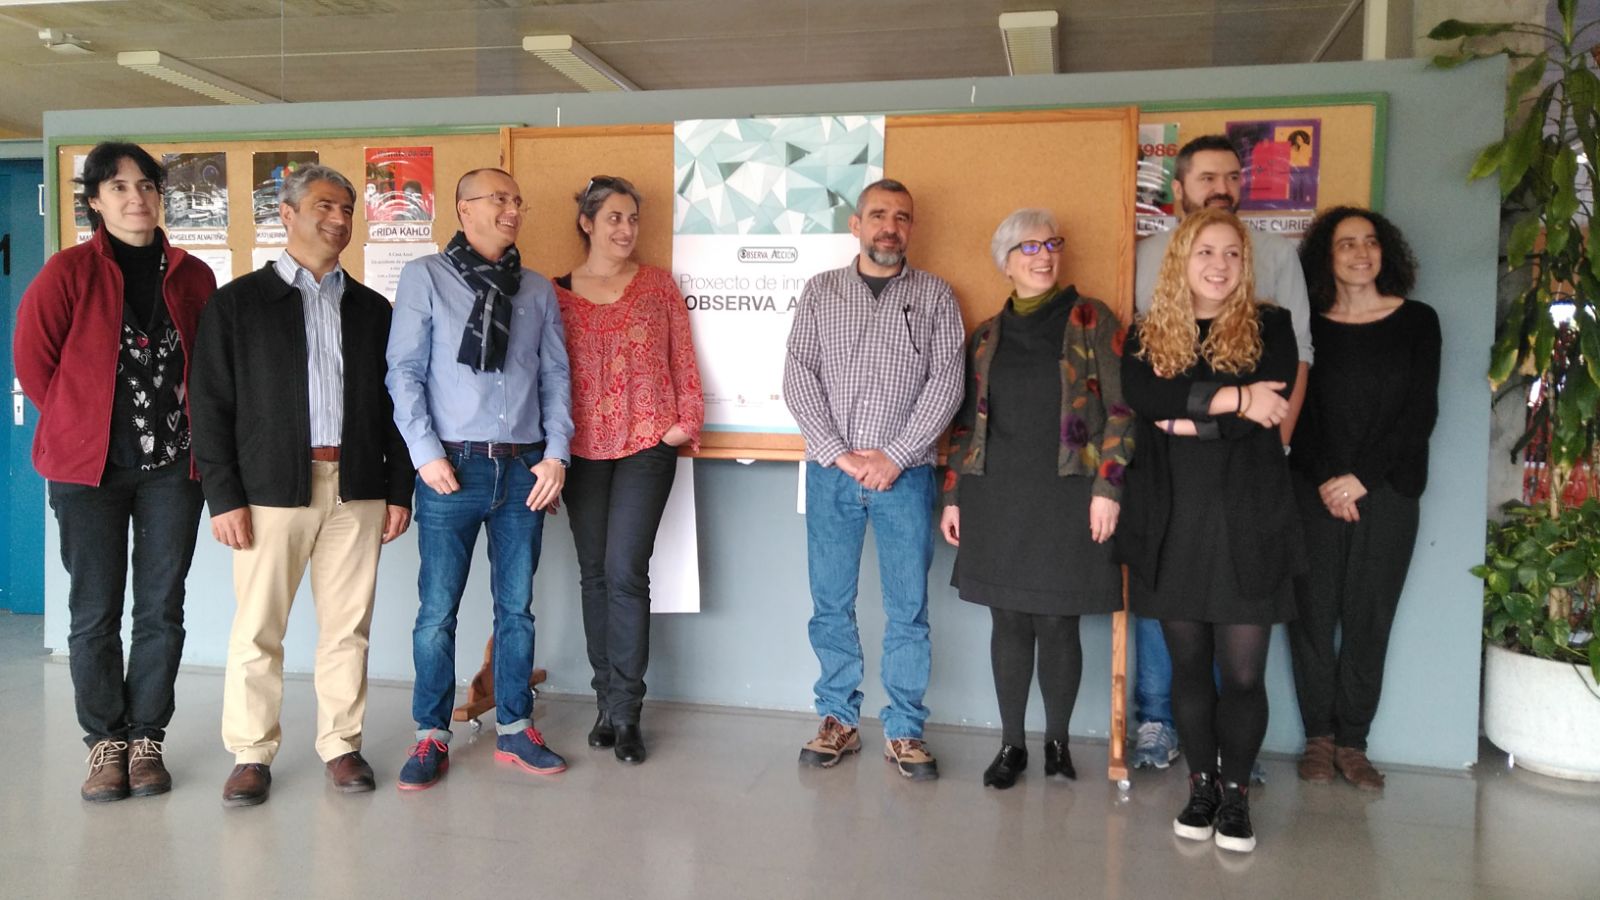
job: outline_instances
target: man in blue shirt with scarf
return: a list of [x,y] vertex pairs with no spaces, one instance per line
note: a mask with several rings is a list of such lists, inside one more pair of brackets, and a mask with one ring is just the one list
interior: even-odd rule
[[487,528],[494,612],[494,685],[497,725],[496,758],[538,774],[556,774],[567,767],[534,727],[531,689],[535,627],[531,608],[532,578],[539,556],[544,513],[556,504],[563,486],[573,428],[570,412],[570,374],[558,304],[550,281],[521,265],[515,243],[523,217],[521,190],[508,172],[480,168],[464,175],[456,187],[456,210],[462,227],[442,253],[412,261],[401,271],[388,347],[388,388],[394,402],[395,420],[418,471],[415,502],[421,560],[418,580],[420,605],[412,638],[416,678],[412,703],[418,738],[398,779],[401,790],[420,790],[435,784],[448,768],[449,725],[455,687],[455,631],[458,611],[479,529]]

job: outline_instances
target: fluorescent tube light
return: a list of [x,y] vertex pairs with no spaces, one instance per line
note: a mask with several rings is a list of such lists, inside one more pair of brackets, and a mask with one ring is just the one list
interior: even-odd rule
[[236,105],[251,105],[283,102],[279,99],[201,68],[176,57],[154,50],[118,52],[117,60],[119,65],[199,94],[225,104]]
[[1005,13],[998,16],[1010,75],[1052,74],[1057,72],[1057,30],[1059,15],[1055,10]]
[[568,34],[528,36],[523,38],[523,48],[574,82],[586,92],[638,91],[638,87]]

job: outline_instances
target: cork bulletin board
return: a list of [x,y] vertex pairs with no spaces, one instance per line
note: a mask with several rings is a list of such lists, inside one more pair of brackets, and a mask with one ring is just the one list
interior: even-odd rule
[[[1063,264],[1066,280],[1126,316],[1131,307],[1137,110],[1132,107],[1111,108],[888,117],[885,126],[885,175],[903,181],[914,195],[916,220],[910,246],[910,262],[944,277],[955,290],[968,329],[1000,309],[1010,289],[990,258],[989,243],[994,229],[1007,214],[1026,205],[1053,209],[1068,240]],[[673,129],[669,124],[594,128],[517,128],[504,131],[502,152],[528,203],[527,225],[542,236],[522,249],[527,266],[554,276],[569,271],[583,260],[583,247],[573,224],[576,208],[573,198],[595,174],[622,176],[634,182],[644,198],[637,253],[641,261],[670,269],[673,234]],[[804,453],[800,435],[709,431],[703,435],[700,457],[722,458],[801,459]]]
[[[430,239],[442,248],[457,229],[453,205],[454,185],[461,175],[474,168],[499,165],[499,147],[494,130],[476,129],[474,133],[428,133],[386,131],[360,135],[313,133],[298,135],[226,135],[170,138],[115,138],[137,142],[160,161],[166,153],[221,153],[226,155],[226,183],[230,206],[225,248],[231,251],[234,278],[247,273],[252,267],[252,250],[256,245],[256,228],[251,211],[253,185],[252,156],[258,152],[317,151],[320,163],[332,167],[350,179],[360,194],[365,177],[365,149],[369,147],[432,146],[433,152],[435,200]],[[56,227],[51,232],[57,248],[74,245],[79,229],[73,222],[73,157],[87,154],[97,140],[89,139],[53,146]],[[358,280],[366,281],[363,247],[368,233],[364,204],[358,199],[350,244],[341,256],[341,266]]]

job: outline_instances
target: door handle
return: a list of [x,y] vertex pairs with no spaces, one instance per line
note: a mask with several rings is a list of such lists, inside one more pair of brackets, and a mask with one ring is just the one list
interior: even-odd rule
[[21,426],[25,424],[25,418],[24,395],[18,379],[13,379],[12,397],[13,415],[14,425]]

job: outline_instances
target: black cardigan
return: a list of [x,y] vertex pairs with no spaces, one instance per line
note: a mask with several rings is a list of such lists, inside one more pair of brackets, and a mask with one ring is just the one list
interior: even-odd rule
[[[252,504],[276,507],[308,506],[311,500],[309,399],[305,323],[302,295],[269,265],[220,287],[201,315],[190,379],[193,454],[212,516]],[[407,449],[393,420],[392,402],[384,384],[391,306],[383,297],[347,275],[341,305],[344,395],[338,494],[342,500],[384,500],[390,505],[410,508],[414,475]]]
[[1232,414],[1211,417],[1206,411],[1213,395],[1221,387],[1266,380],[1284,382],[1283,396],[1290,395],[1298,369],[1298,352],[1289,314],[1276,306],[1261,305],[1263,353],[1254,371],[1240,375],[1212,371],[1202,357],[1186,372],[1173,378],[1159,378],[1146,360],[1140,359],[1138,327],[1130,330],[1122,360],[1123,395],[1137,415],[1136,453],[1126,472],[1121,514],[1115,538],[1119,558],[1154,588],[1161,577],[1183,577],[1183,573],[1158,573],[1158,562],[1169,519],[1172,499],[1169,441],[1198,439],[1170,436],[1153,425],[1157,420],[1189,418],[1197,421],[1203,439],[1227,441],[1230,447],[1224,478],[1227,495],[1225,513],[1238,585],[1249,596],[1260,596],[1278,587],[1286,577],[1306,571],[1305,551],[1287,463],[1278,431]]

